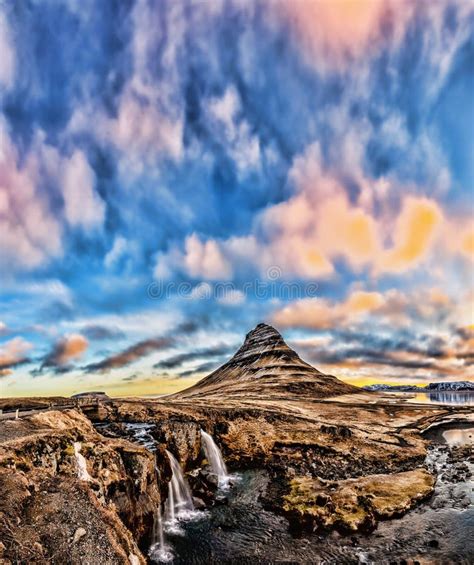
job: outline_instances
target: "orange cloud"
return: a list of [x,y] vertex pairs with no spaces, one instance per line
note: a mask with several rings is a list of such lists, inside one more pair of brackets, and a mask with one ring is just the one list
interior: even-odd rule
[[405,199],[400,215],[396,222],[393,246],[382,255],[378,268],[379,271],[392,272],[403,272],[417,265],[429,252],[435,240],[435,235],[441,224],[443,218],[442,213],[437,203],[426,198],[418,198],[410,196]]
[[474,228],[469,229],[471,230],[466,230],[462,237],[461,244],[461,251],[465,256],[474,261]]
[[52,350],[45,359],[41,367],[52,367],[65,366],[71,361],[80,358],[87,349],[88,345],[88,342],[86,338],[79,334],[71,334],[60,339],[54,346]]
[[439,289],[434,288],[425,290],[418,290],[408,295],[393,288],[382,293],[373,291],[353,290],[342,302],[337,302],[314,298],[298,300],[291,303],[274,313],[273,322],[280,327],[295,327],[313,329],[320,329],[343,328],[362,322],[369,316],[374,317],[392,326],[406,326],[416,320],[430,320],[441,317],[448,318],[455,323],[456,319],[456,305],[451,298]]
[[383,296],[377,292],[372,292],[356,291],[350,295],[343,308],[349,313],[353,313],[355,314],[367,312],[380,308],[385,303]]
[[294,34],[304,47],[313,55],[323,55],[328,56],[339,61],[348,55],[359,56],[371,45],[373,40],[380,38],[380,21],[385,4],[384,0],[293,0],[289,2],[283,1],[276,4],[280,13],[287,19]]
[[[210,239],[203,241],[194,234],[186,239],[184,251],[174,250],[158,257],[155,276],[165,279],[173,269],[183,271],[193,277],[214,280],[231,278],[240,266],[252,264],[264,275],[270,266],[278,266],[281,270],[283,278],[323,278],[335,274],[335,262],[342,258],[356,273],[367,267],[375,277],[387,273],[401,275],[410,270],[418,268],[430,259],[434,250],[443,252],[443,260],[447,261],[461,251],[471,254],[474,243],[474,234],[465,228],[455,230],[453,221],[445,218],[441,205],[433,199],[410,194],[403,195],[403,186],[389,194],[390,186],[374,182],[360,174],[359,184],[365,188],[354,202],[350,197],[337,170],[323,167],[319,143],[314,143],[301,155],[296,157],[288,177],[296,193],[287,200],[267,207],[255,220],[251,235],[223,240]],[[390,203],[400,197],[401,209],[397,215]]]
[[341,194],[322,203],[317,211],[317,223],[316,238],[322,248],[329,257],[343,256],[356,268],[368,263],[377,255],[379,248],[379,240],[377,224],[372,217],[359,207],[351,207],[346,195],[341,190]]
[[322,299],[303,299],[295,302],[274,313],[273,322],[280,327],[303,327],[315,329],[328,329],[340,325],[346,325],[348,321],[354,321],[370,313],[378,310],[386,304],[386,300],[383,295],[377,292],[356,291],[351,293],[345,301],[338,304]]

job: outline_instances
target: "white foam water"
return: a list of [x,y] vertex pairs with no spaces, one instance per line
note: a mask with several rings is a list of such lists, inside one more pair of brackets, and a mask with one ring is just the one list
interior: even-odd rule
[[166,450],[167,455],[169,459],[172,472],[172,476],[168,486],[168,498],[166,502],[165,525],[165,531],[170,534],[177,535],[184,535],[184,532],[180,526],[180,522],[203,518],[204,514],[203,512],[195,510],[192,497],[191,491],[179,463],[173,455],[173,454]]
[[201,429],[200,431],[203,442],[203,446],[205,454],[211,468],[212,473],[217,476],[218,486],[221,489],[225,489],[229,488],[232,477],[228,474],[226,466],[220,450],[214,441],[211,435]]
[[87,463],[85,458],[80,452],[82,446],[80,442],[74,442],[74,451],[76,459],[78,472],[78,476],[79,480],[85,481],[89,481],[92,479],[90,475],[87,470]]
[[161,508],[158,508],[155,512],[152,535],[152,541],[149,552],[149,556],[152,561],[160,563],[165,563],[173,561],[174,556],[170,546],[166,543],[164,533],[163,522],[161,514]]

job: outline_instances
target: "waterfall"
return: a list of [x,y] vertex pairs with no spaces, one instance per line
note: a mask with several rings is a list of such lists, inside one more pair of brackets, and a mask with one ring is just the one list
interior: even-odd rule
[[16,409],[15,415],[15,419],[19,419],[19,409]]
[[86,460],[80,452],[82,446],[80,442],[74,442],[74,451],[77,463],[78,473],[78,478],[83,481],[90,481],[91,477],[87,470],[87,465]]
[[211,435],[210,435],[201,429],[200,431],[203,442],[203,446],[205,453],[213,474],[217,476],[219,488],[225,488],[229,486],[229,477],[226,466],[221,453],[218,447],[214,441]]
[[152,534],[152,541],[149,554],[151,560],[157,562],[169,562],[173,560],[173,554],[169,546],[166,544],[165,539],[161,512],[161,508],[159,506],[155,513],[154,518]]
[[169,485],[169,495],[167,503],[167,519],[171,522],[175,521],[178,518],[185,516],[194,510],[194,506],[190,489],[179,464],[175,457],[167,450],[165,450],[169,459],[172,472],[172,476]]
[[155,512],[153,530],[153,544],[159,543],[160,547],[164,547],[164,534],[161,513],[161,508],[157,508],[159,509]]
[[167,512],[169,520],[173,522],[175,521],[175,510],[174,491],[171,480],[168,485],[168,491],[169,491],[167,504],[168,504],[167,508]]

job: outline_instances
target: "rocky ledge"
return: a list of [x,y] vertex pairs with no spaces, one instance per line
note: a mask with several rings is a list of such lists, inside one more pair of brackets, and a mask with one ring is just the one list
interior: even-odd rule
[[[183,467],[190,472],[202,465],[200,429],[204,429],[217,440],[230,470],[265,469],[270,477],[269,487],[262,500],[265,507],[286,516],[293,529],[323,530],[336,529],[342,532],[369,531],[381,520],[401,515],[430,495],[435,475],[424,468],[428,443],[420,432],[435,422],[469,414],[461,408],[400,405],[387,402],[384,396],[367,395],[345,395],[336,399],[279,402],[247,399],[222,398],[218,405],[209,406],[207,402],[195,400],[126,401],[112,400],[105,411],[91,410],[90,417],[119,426],[121,422],[146,422],[153,425],[153,435],[159,444],[168,446],[178,457]],[[203,498],[202,493],[194,493]]]

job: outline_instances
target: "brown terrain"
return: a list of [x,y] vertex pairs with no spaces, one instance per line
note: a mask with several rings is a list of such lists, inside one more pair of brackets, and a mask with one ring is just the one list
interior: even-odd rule
[[[178,394],[156,400],[112,399],[92,406],[60,411],[51,410],[23,418],[0,421],[0,563],[93,563],[144,563],[157,507],[166,496],[170,471],[164,448],[169,449],[192,476],[203,463],[200,428],[211,434],[221,448],[230,469],[264,469],[270,475],[270,485],[262,500],[266,507],[287,517],[292,529],[326,532],[335,529],[342,533],[373,530],[379,521],[401,515],[431,495],[436,478],[424,465],[428,442],[420,433],[434,425],[455,420],[472,421],[472,408],[408,404],[398,401],[393,395],[365,392],[322,373],[301,360],[274,328],[261,324],[248,334],[244,343],[232,359],[196,385]],[[145,422],[153,424],[157,449],[156,456],[126,439],[125,422]],[[82,479],[74,444],[78,442],[87,466],[88,479]],[[207,491],[189,475],[194,494],[209,500]],[[90,422],[109,423],[109,437],[98,434]],[[9,401],[13,408],[22,406],[22,399]]]

